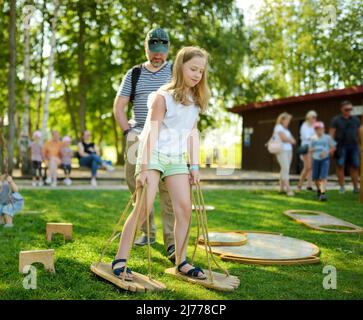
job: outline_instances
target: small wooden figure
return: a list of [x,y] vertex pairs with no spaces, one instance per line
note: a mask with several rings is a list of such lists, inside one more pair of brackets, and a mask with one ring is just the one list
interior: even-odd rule
[[55,273],[54,263],[54,259],[55,253],[54,249],[51,249],[47,250],[39,250],[25,251],[21,251],[19,254],[19,272],[23,274],[24,267],[32,264],[38,262],[43,264],[45,269],[50,272]]
[[65,240],[72,240],[73,224],[71,223],[47,223],[46,227],[46,231],[47,241],[51,243],[53,234],[59,233],[64,235]]

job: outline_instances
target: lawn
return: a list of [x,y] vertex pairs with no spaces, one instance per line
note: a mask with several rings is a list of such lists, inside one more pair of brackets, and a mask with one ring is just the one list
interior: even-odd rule
[[[320,247],[322,263],[317,265],[285,266],[267,266],[247,265],[229,262],[220,262],[234,275],[240,277],[241,283],[239,290],[229,293],[218,292],[184,282],[163,273],[164,269],[173,266],[166,257],[162,239],[159,203],[156,202],[156,219],[159,231],[157,241],[152,250],[152,269],[154,277],[166,284],[169,290],[159,293],[136,294],[123,291],[96,277],[89,269],[92,262],[97,261],[103,243],[109,237],[123,207],[127,202],[129,194],[124,191],[23,190],[26,203],[25,212],[16,215],[14,229],[0,228],[0,245],[1,249],[0,270],[0,299],[178,299],[363,299],[363,254],[362,235],[328,233],[311,230],[294,222],[281,213],[286,209],[308,209],[324,211],[358,225],[363,226],[363,207],[358,201],[358,196],[348,192],[342,196],[335,191],[329,192],[329,201],[325,203],[316,202],[312,193],[305,192],[293,198],[288,198],[271,191],[259,191],[221,190],[204,192],[206,204],[215,206],[217,210],[208,212],[209,230],[259,230],[280,232],[287,236],[295,237],[314,243]],[[55,274],[46,273],[37,263],[37,290],[25,290],[22,284],[24,276],[18,273],[18,252],[23,250],[46,249],[51,248],[56,249]],[[65,243],[62,237],[57,235],[54,242],[47,244],[45,237],[45,227],[47,222],[72,222],[74,226],[74,240]],[[138,272],[147,273],[147,248],[134,248],[129,266]],[[325,290],[322,285],[324,276],[323,269],[324,265],[334,265],[337,270],[337,290]],[[206,267],[203,251],[198,249],[196,259],[201,266]],[[107,260],[111,261],[117,245],[116,240],[107,256]],[[191,241],[195,239],[196,230],[193,222]],[[193,248],[190,241],[189,252]]]

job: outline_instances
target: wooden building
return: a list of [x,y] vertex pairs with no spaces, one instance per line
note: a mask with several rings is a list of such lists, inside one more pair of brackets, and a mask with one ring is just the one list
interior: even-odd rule
[[[242,139],[243,143],[242,152],[242,169],[247,170],[265,171],[274,172],[279,171],[279,167],[275,157],[270,154],[265,146],[272,134],[276,119],[279,114],[286,111],[293,116],[289,129],[299,144],[300,143],[299,132],[300,127],[304,121],[306,113],[311,110],[315,110],[318,114],[318,119],[324,122],[327,130],[333,117],[340,113],[340,103],[345,100],[350,100],[354,108],[353,114],[358,115],[363,121],[363,86],[356,86],[348,88],[285,98],[262,102],[258,102],[232,107],[229,111],[238,114],[243,117],[243,122]],[[301,169],[301,162],[296,155],[296,146],[294,150],[293,162],[291,168],[291,173],[299,173]],[[331,166],[331,170],[334,170],[334,166]]]

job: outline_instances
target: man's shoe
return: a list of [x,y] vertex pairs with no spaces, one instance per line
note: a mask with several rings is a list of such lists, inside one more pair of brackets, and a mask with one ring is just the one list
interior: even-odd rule
[[173,262],[175,262],[175,245],[173,244],[174,245],[170,245],[167,249],[168,259],[172,261]]
[[327,196],[325,194],[321,194],[319,198],[320,201],[327,201]]
[[353,193],[360,193],[360,189],[358,187],[353,189]]
[[339,190],[340,195],[341,194],[343,194],[347,191],[346,190],[344,186],[341,186]]
[[[143,246],[148,244],[148,239],[146,235],[144,235],[135,240],[134,244],[138,246]],[[150,245],[152,245],[156,242],[154,237],[150,237]]]

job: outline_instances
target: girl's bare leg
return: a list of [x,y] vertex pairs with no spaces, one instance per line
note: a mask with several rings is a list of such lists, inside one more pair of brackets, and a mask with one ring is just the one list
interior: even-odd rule
[[[145,204],[142,204],[140,198],[142,193],[142,189],[140,187],[137,191],[136,202],[134,208],[125,223],[122,232],[118,251],[114,259],[126,259],[131,247],[133,240],[133,231],[135,227],[135,223],[142,224],[146,219],[146,208]],[[160,176],[160,172],[156,170],[150,170],[150,179],[147,186],[147,205],[150,211],[151,207],[152,208],[157,190],[159,182]],[[141,213],[140,211],[139,221],[136,221],[136,215],[138,210],[140,206],[142,206]],[[122,267],[125,263],[120,262],[113,267]]]
[[303,169],[301,173],[300,179],[298,184],[298,188],[302,189],[301,188],[303,185],[306,179],[308,180],[308,185],[306,186],[310,187],[312,186],[311,167],[311,156],[308,154],[307,154],[303,156],[303,165],[304,165]]
[[[192,205],[190,195],[190,187],[189,178],[187,174],[179,174],[177,175],[169,176],[165,178],[166,185],[170,195],[172,203],[175,216],[174,234],[175,236],[175,244],[176,264],[178,265],[186,259],[186,255],[188,239],[185,240],[188,234],[189,224],[191,216],[192,210]],[[186,264],[180,269],[185,273],[193,268],[190,264]],[[185,242],[184,249],[183,246],[184,240]],[[200,271],[198,275],[201,275]]]

